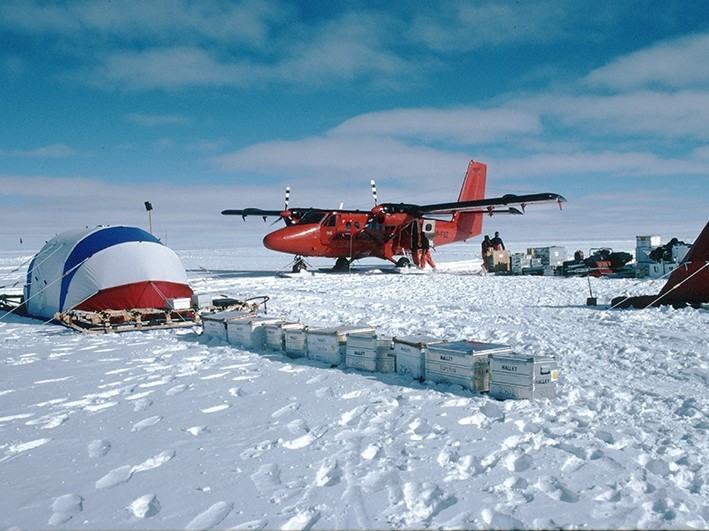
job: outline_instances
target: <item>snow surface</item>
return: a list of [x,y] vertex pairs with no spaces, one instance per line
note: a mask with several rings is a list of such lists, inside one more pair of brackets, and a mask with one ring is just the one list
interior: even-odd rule
[[[434,254],[442,271],[426,274],[381,274],[377,270],[337,275],[320,273],[280,279],[273,275],[289,258],[253,249],[179,252],[195,291],[246,297],[269,294],[268,314],[313,325],[371,324],[385,335],[424,335],[507,343],[522,353],[557,356],[560,370],[557,400],[500,401],[453,386],[421,383],[399,374],[364,373],[273,353],[250,352],[201,336],[199,328],[91,336],[14,315],[0,315],[0,528],[132,529],[555,528],[709,528],[709,417],[709,311],[690,309],[611,310],[584,305],[590,293],[587,278],[481,276],[468,248],[451,245]],[[657,293],[662,281],[593,279],[590,287],[602,305],[618,294]],[[28,255],[0,254],[0,277],[3,285]]]

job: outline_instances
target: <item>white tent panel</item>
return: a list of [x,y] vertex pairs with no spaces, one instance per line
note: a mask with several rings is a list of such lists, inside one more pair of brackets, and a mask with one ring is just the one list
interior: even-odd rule
[[126,242],[105,249],[93,255],[79,267],[71,280],[62,311],[66,311],[78,305],[101,290],[150,280],[155,281],[165,281],[183,284],[189,284],[184,269],[176,253],[164,245],[151,242]]

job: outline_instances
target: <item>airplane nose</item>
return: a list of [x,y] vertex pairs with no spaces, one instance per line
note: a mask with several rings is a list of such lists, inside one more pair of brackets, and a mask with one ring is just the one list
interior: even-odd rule
[[318,232],[319,226],[314,225],[305,227],[297,226],[284,227],[269,234],[264,237],[263,242],[264,246],[271,250],[292,254],[307,255],[312,252],[314,243],[318,236]]
[[279,242],[282,241],[282,237],[279,236],[274,233],[270,233],[265,236],[263,240],[263,245],[270,250],[279,251],[280,249],[278,245]]

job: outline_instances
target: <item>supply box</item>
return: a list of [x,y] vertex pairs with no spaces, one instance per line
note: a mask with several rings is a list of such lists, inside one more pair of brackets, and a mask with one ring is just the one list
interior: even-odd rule
[[265,345],[267,350],[276,350],[285,351],[285,344],[284,327],[295,324],[298,325],[298,323],[280,321],[264,324],[266,340]]
[[248,349],[255,350],[264,350],[266,345],[266,338],[265,325],[282,321],[277,318],[256,317],[258,318],[252,318],[231,320],[227,322],[227,338],[229,343],[235,345]]
[[421,379],[425,378],[425,353],[427,346],[442,343],[442,339],[426,336],[403,336],[393,338],[393,348],[396,361],[396,372],[408,375],[416,379]]
[[489,396],[497,398],[527,399],[544,398],[555,398],[558,371],[555,356],[534,356],[515,354],[493,354],[490,359],[491,378]]
[[174,310],[186,310],[191,308],[191,298],[166,298],[167,309]]
[[489,361],[492,354],[512,353],[512,349],[509,345],[484,343],[474,341],[464,340],[439,344],[429,345],[426,352],[425,365],[425,371],[426,379],[439,383],[457,384],[472,391],[483,392],[489,390]]
[[544,247],[528,248],[527,251],[532,257],[540,259],[542,265],[549,265],[553,267],[558,267],[563,265],[563,263],[566,259],[566,254],[564,246],[551,246],[549,247]]
[[510,252],[507,250],[502,250],[500,251],[492,251],[488,258],[488,271],[493,272],[505,272],[510,271]]
[[226,323],[231,320],[255,317],[254,312],[242,311],[227,311],[202,314],[201,317],[203,328],[203,333],[205,337],[214,338],[227,342],[228,340]]
[[307,358],[335,366],[345,362],[346,358],[346,345],[347,337],[350,333],[361,332],[367,332],[374,333],[375,329],[371,327],[363,327],[352,326],[348,327],[308,328],[307,333]]
[[307,328],[305,325],[298,323],[289,324],[283,325],[282,328],[284,339],[284,350],[289,357],[296,358],[301,358],[306,356],[307,352]]
[[371,332],[358,332],[347,335],[346,353],[346,367],[364,371],[377,372],[395,372],[395,358],[393,347],[392,338],[379,336],[375,333]]

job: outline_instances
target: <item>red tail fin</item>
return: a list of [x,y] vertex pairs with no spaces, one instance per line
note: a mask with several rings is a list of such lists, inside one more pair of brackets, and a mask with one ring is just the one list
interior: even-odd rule
[[672,273],[660,292],[661,302],[666,304],[677,303],[699,304],[709,302],[709,223],[707,223],[683,261]]
[[[459,201],[466,201],[480,199],[484,199],[485,192],[487,167],[485,164],[471,160],[468,167],[458,200]],[[482,231],[483,214],[477,213],[456,213],[453,218],[453,222],[457,225],[457,233],[456,240],[462,240],[479,235]]]

